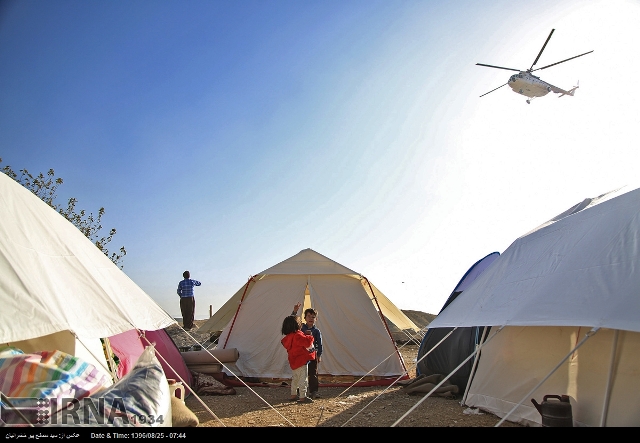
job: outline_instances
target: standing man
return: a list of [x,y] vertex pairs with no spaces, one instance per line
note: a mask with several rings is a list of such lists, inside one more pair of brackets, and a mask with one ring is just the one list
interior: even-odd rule
[[[309,308],[304,311],[304,323],[302,324],[301,331],[307,335],[311,335],[314,337],[315,359],[308,361],[308,368],[309,397],[313,399],[320,397],[318,393],[319,384],[318,373],[318,366],[321,360],[321,356],[323,351],[322,340],[322,335],[320,331],[315,325],[317,317],[317,310]],[[296,315],[301,305],[299,302],[294,307],[291,315]]]
[[180,298],[180,307],[183,319],[183,329],[188,331],[192,329],[194,325],[195,301],[193,286],[201,286],[201,282],[191,279],[190,278],[190,271],[185,271],[183,274],[184,279],[179,282],[177,293]]

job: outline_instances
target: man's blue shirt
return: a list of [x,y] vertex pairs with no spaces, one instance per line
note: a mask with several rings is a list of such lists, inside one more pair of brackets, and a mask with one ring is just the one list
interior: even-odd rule
[[178,286],[177,293],[181,298],[186,297],[194,297],[194,293],[193,286],[200,286],[201,284],[200,282],[192,279],[185,279],[180,282]]

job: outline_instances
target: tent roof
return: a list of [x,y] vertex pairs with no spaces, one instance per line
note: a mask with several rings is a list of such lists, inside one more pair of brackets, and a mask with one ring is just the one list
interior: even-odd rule
[[[248,283],[247,294],[250,292],[255,282],[268,275],[347,275],[353,277],[361,278],[360,274],[308,248],[293,256],[259,273]],[[211,318],[200,327],[200,332],[212,332],[222,330],[233,317],[242,298],[245,293],[245,284],[211,317]],[[364,290],[370,295],[372,289],[384,315],[400,329],[411,329],[418,331],[418,327],[377,288],[372,283],[370,289],[366,283]]]
[[2,213],[0,220],[0,317],[0,342],[6,343],[33,338],[69,329],[84,338],[96,338],[112,336],[130,329],[157,330],[176,322],[154,301],[72,224],[23,186],[4,174],[0,174],[0,206]]
[[602,327],[640,332],[640,298],[637,293],[640,286],[639,258],[640,248],[640,188],[625,193],[616,190],[593,199],[587,199],[518,239],[460,296],[455,299],[429,326],[437,327],[511,325],[528,326],[581,326]]
[[301,251],[297,254],[259,273],[258,276],[267,275],[293,275],[306,274],[310,275],[319,274],[331,274],[358,275],[360,274],[308,248]]
[[440,311],[441,312],[474,282],[477,277],[500,255],[499,252],[494,252],[489,254],[472,265],[464,275],[454,289],[443,306]]
[[489,267],[489,265],[499,257],[499,252],[493,252],[479,260],[470,267],[460,280],[452,292],[452,293],[465,291],[481,273]]

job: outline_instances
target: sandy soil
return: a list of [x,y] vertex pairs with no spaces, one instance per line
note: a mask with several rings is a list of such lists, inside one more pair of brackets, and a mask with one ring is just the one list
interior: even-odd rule
[[[402,386],[382,387],[357,387],[349,388],[321,387],[319,392],[322,396],[309,405],[288,402],[290,392],[289,387],[274,383],[257,387],[235,387],[235,395],[189,395],[185,403],[197,416],[201,427],[388,427],[494,427],[500,420],[498,416],[459,405],[460,395],[452,398],[438,397],[429,397],[412,411],[408,413],[422,398],[422,396],[408,395]],[[200,334],[193,330],[190,337],[174,325],[167,330],[179,347],[194,343],[194,338],[204,346],[208,345],[208,335]],[[418,350],[417,345],[407,345],[399,349],[409,369],[413,366]],[[223,386],[210,376],[200,375],[200,379],[214,386]],[[516,423],[504,422],[501,427],[519,427]],[[415,378],[415,369],[409,375]]]

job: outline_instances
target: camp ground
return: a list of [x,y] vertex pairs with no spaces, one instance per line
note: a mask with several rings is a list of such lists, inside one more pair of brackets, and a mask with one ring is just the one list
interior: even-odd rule
[[[129,400],[134,413],[166,418],[154,426],[172,425],[174,404],[168,379],[184,386],[183,399],[194,393],[192,375],[175,344],[163,329],[176,322],[99,250],[74,226],[36,196],[6,175],[0,173],[0,204],[2,211],[0,222],[0,341],[3,345],[0,356],[0,387],[3,411],[10,409],[17,412],[3,424],[43,425],[18,414],[17,398],[75,398],[88,406],[92,398],[121,396]],[[309,250],[255,278],[260,281],[246,300],[245,307],[251,308],[265,282],[283,284],[289,289],[287,300],[270,300],[274,311],[289,310],[301,296],[324,312],[325,331],[329,340],[343,332],[354,334],[354,328],[359,328],[381,344],[363,347],[356,335],[341,355],[338,345],[326,356],[337,374],[370,375],[379,378],[405,375],[405,366],[391,337],[382,312],[402,329],[418,329],[377,288],[356,273]],[[87,412],[85,417],[90,425],[114,425],[110,417],[93,417]],[[234,316],[238,320],[232,338],[242,337],[244,316]],[[290,375],[279,368],[267,375],[286,377]],[[335,302],[347,313],[360,312],[359,319],[352,315],[344,317]],[[344,300],[335,300],[334,289],[343,295]],[[278,311],[276,323],[280,323],[283,313]],[[217,362],[228,371],[226,360]],[[219,352],[214,350],[208,353],[215,359]],[[241,366],[250,375],[250,366]]]
[[[440,382],[423,396],[392,425],[397,426],[466,365],[469,371],[461,380],[461,404],[475,410],[489,412],[501,418],[497,425],[513,422],[531,426],[544,425],[549,418],[537,407],[547,399],[561,398],[570,404],[570,424],[574,426],[638,426],[640,414],[640,403],[637,397],[640,342],[637,315],[640,304],[637,294],[640,278],[636,271],[640,246],[640,189],[623,188],[582,201],[516,240],[502,254],[492,253],[480,260],[467,271],[439,314],[429,326],[417,363],[422,376],[441,371]],[[223,344],[233,333],[231,326],[241,304],[243,294],[249,293],[255,281],[250,280],[228,303],[235,307],[235,314],[228,313],[222,324],[226,325],[220,339]],[[449,359],[448,364],[437,369],[428,366],[435,360],[427,358],[439,348]],[[458,330],[466,342],[462,350],[458,340],[453,346],[446,343]],[[299,287],[306,288],[311,280],[300,278]],[[442,338],[435,343],[428,343],[431,333]],[[209,327],[220,318],[211,318]]]
[[[423,338],[417,361],[405,361],[390,332],[390,323],[413,337],[422,337],[419,328],[363,275],[309,248],[251,277],[198,331],[218,336],[216,345],[202,348],[220,366],[221,381],[245,388],[288,426],[293,422],[256,392],[266,379],[289,379],[286,356],[279,345],[281,321],[298,302],[318,310],[318,326],[328,344],[320,375],[349,381],[325,384],[325,388],[340,387],[340,401],[360,386],[381,386],[381,395],[389,389],[404,389],[422,376],[438,375],[440,381],[429,391],[389,406],[398,417],[392,426],[398,426],[447,383],[458,382],[460,406],[500,417],[497,425],[509,423],[540,426],[545,417],[536,406],[547,396],[565,396],[571,407],[573,426],[637,426],[640,408],[637,398],[640,342],[637,259],[640,248],[640,189],[620,189],[579,203],[513,242],[503,253],[491,253],[477,262],[465,273]],[[193,369],[164,329],[177,323],[70,223],[18,183],[0,173],[0,299],[0,383],[4,410],[21,398],[78,395],[81,417],[95,419],[84,406],[97,396],[131,398],[133,413],[164,413],[168,420],[146,426],[180,426],[176,413],[186,404],[174,397],[175,380],[184,385],[189,402],[199,401],[220,426],[225,424],[194,390]],[[349,417],[361,416],[379,400],[376,395]],[[226,352],[234,357],[221,362],[217,357]],[[407,378],[414,368],[418,375],[414,381]],[[443,355],[448,365],[436,365]],[[56,374],[65,373],[66,386]],[[112,427],[109,421],[96,424]]]
[[[0,204],[3,212],[0,221],[0,295],[3,308],[0,312],[0,387],[3,411],[11,410],[13,415],[2,424],[43,426],[35,417],[18,413],[30,409],[15,399],[44,398],[52,399],[75,398],[80,402],[80,421],[72,425],[114,425],[113,416],[94,416],[91,400],[101,398],[125,398],[129,413],[136,417],[164,416],[164,420],[144,424],[156,426],[176,426],[176,408],[185,413],[183,401],[176,404],[170,380],[183,385],[182,399],[194,394],[192,373],[176,346],[164,329],[176,322],[99,250],[74,226],[28,190],[4,174],[0,174]],[[265,277],[276,274],[276,281],[303,291],[284,301],[281,309],[290,310],[298,297],[306,297],[306,304],[312,303],[325,313],[324,320],[328,338],[332,336],[331,317],[344,315],[329,306],[337,300],[317,295],[336,288],[348,297],[339,303],[346,312],[358,310],[364,319],[346,318],[381,342],[381,346],[362,347],[357,340],[352,341],[350,355],[340,355],[343,367],[335,364],[336,372],[389,379],[406,374],[406,369],[385,322],[385,314],[397,327],[415,332],[416,326],[408,319],[372,284],[356,273],[308,249],[293,260],[283,262],[258,279],[266,283],[273,280]],[[228,372],[232,362],[216,358],[220,350],[206,351]],[[340,331],[352,331],[353,325],[343,325],[334,317]],[[244,306],[251,306],[256,291]],[[235,332],[242,331],[242,317]],[[192,415],[187,422],[194,426]],[[273,372],[275,376],[289,374]]]

